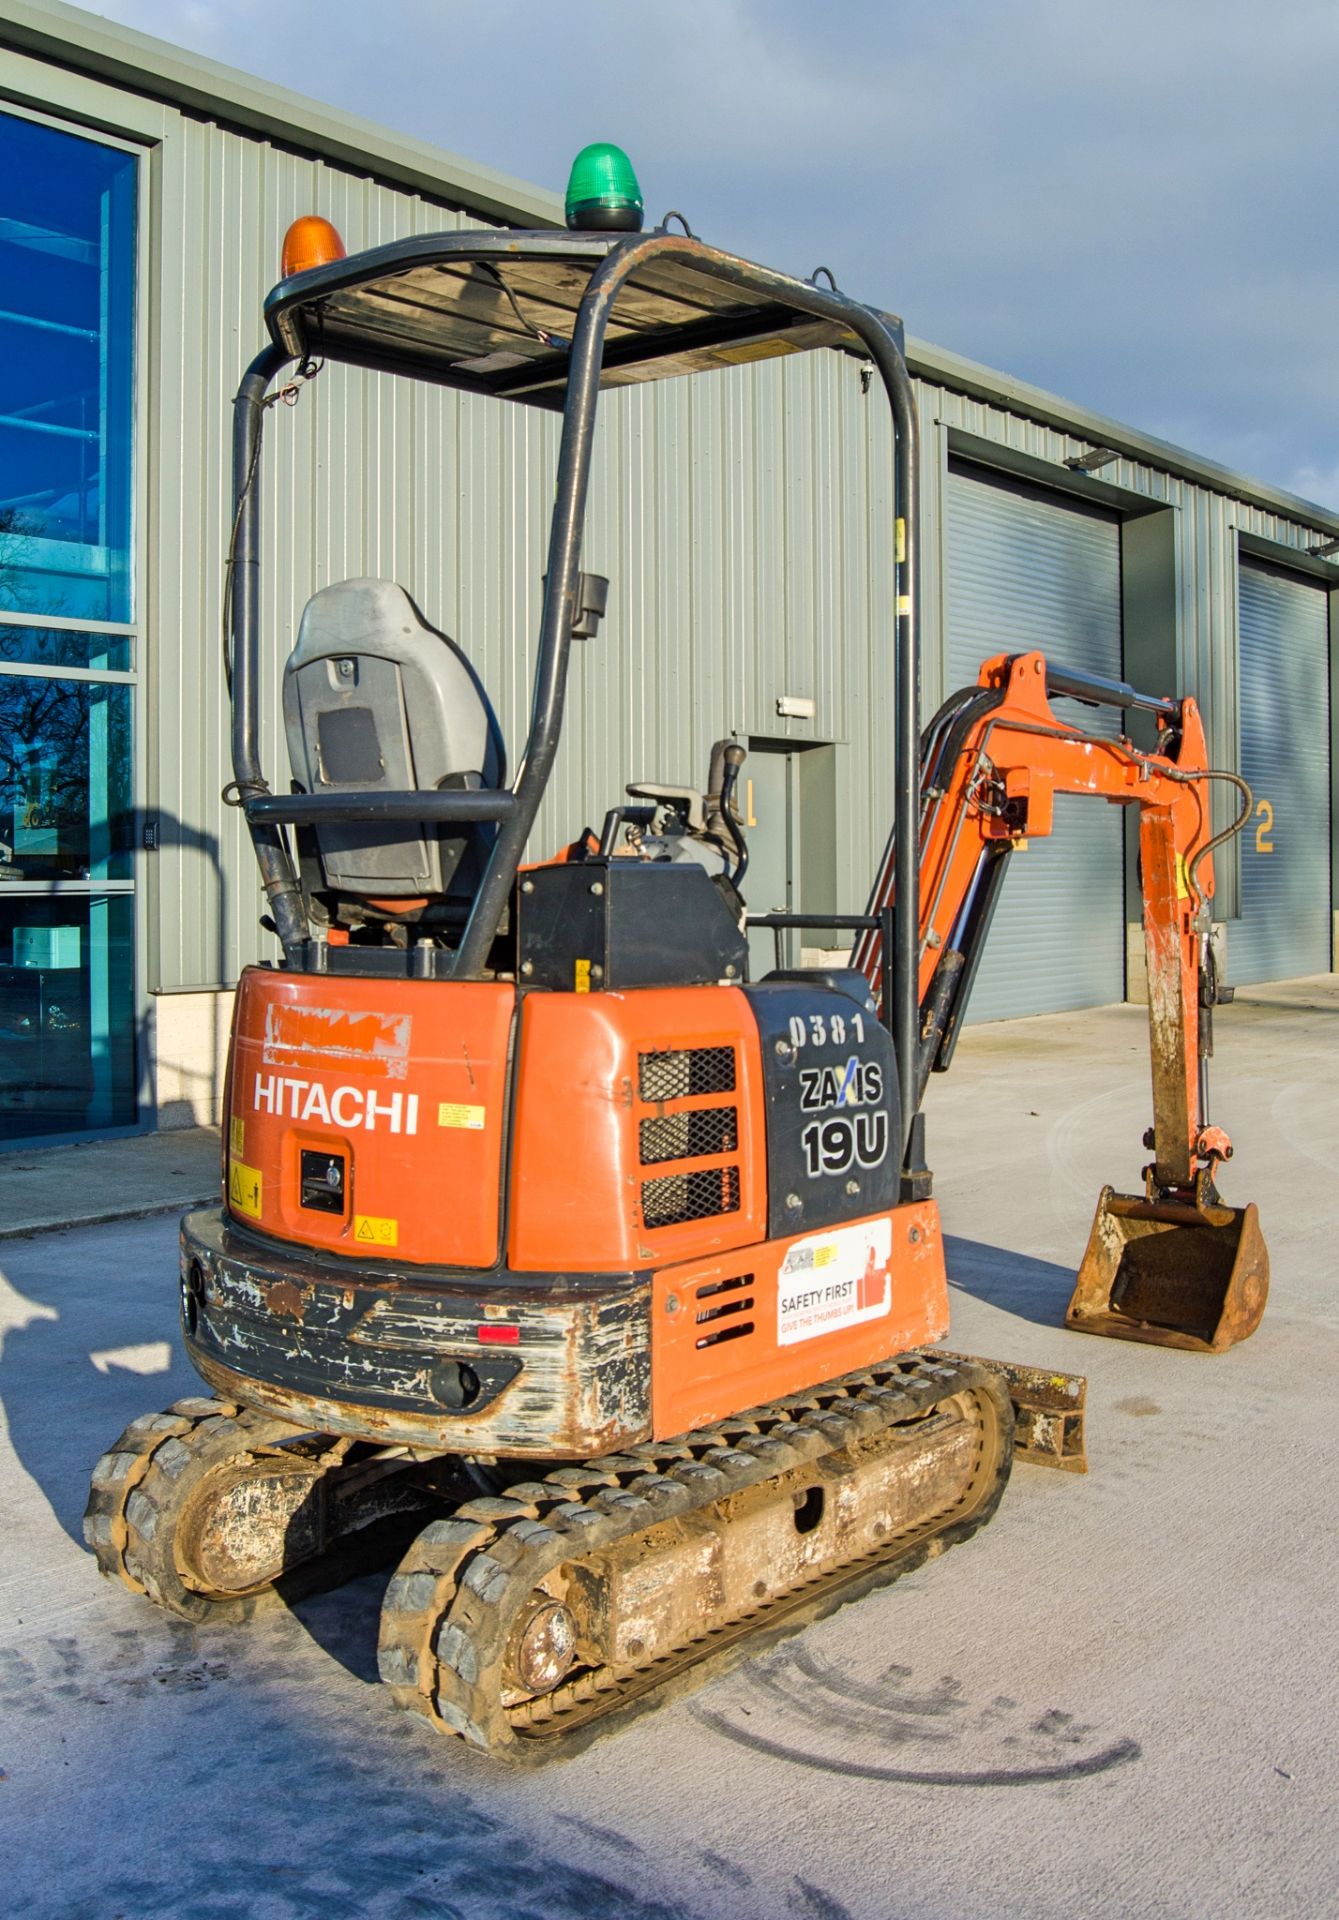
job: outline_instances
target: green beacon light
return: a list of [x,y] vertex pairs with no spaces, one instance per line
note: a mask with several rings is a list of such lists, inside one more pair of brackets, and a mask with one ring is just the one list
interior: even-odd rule
[[631,162],[621,148],[609,142],[597,142],[584,147],[573,161],[566,194],[565,217],[568,229],[591,231],[641,231],[644,206],[641,189]]

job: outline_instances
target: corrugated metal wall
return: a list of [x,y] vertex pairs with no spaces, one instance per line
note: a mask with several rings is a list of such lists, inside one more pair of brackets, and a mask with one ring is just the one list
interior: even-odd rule
[[[890,809],[891,480],[886,408],[877,390],[864,397],[854,361],[830,356],[752,367],[612,397],[604,409],[584,563],[613,579],[609,618],[575,663],[564,751],[533,845],[543,853],[600,816],[628,778],[697,779],[720,732],[844,742],[838,761],[838,904],[860,908]],[[151,857],[149,984],[169,989],[222,984],[271,946],[256,929],[259,889],[240,817],[218,805],[228,766],[219,636],[231,398],[242,367],[262,342],[261,309],[287,223],[313,209],[333,219],[351,250],[463,222],[442,206],[185,116],[155,156],[151,363],[157,371],[147,432],[153,565],[146,614],[150,805],[161,821],[161,851]],[[330,367],[293,408],[268,415],[266,477],[267,764],[276,787],[287,779],[278,721],[281,670],[306,595],[332,580],[368,572],[398,579],[467,649],[494,695],[514,758],[522,743],[558,430],[550,418]],[[1290,522],[1125,460],[1102,477],[1177,509],[1180,659],[1175,676],[1207,704],[1215,754],[1232,765],[1237,735],[1234,586],[1237,532],[1287,539]],[[950,428],[1058,464],[1082,442],[923,378],[927,706],[942,695],[943,476]],[[774,700],[783,692],[817,699],[814,723],[778,720]]]

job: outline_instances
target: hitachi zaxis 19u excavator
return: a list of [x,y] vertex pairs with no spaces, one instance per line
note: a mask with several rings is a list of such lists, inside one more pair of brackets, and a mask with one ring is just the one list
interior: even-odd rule
[[[948,1282],[919,1109],[930,1072],[948,1065],[1011,850],[1050,830],[1055,793],[1085,793],[1139,808],[1154,1095],[1145,1193],[1103,1196],[1068,1318],[1084,1330],[1212,1350],[1250,1333],[1264,1308],[1268,1266],[1254,1210],[1225,1208],[1213,1180],[1231,1145],[1207,1117],[1212,850],[1204,734],[1193,704],[1054,669],[1037,653],[991,659],[918,738],[917,422],[898,323],[834,289],[751,265],[666,225],[644,234],[636,180],[616,148],[578,157],[566,231],[460,231],[410,238],[350,257],[323,219],[296,222],[265,312],[270,337],[237,394],[228,613],[234,790],[254,843],[279,959],[245,971],[237,995],[224,1121],[225,1201],[182,1222],[179,1299],[186,1350],[211,1391],[135,1421],[97,1465],[84,1527],[102,1570],[191,1621],[245,1617],[267,1590],[286,1592],[404,1553],[384,1595],[379,1670],[399,1703],[490,1754],[530,1760],[570,1748],[663,1690],[886,1580],[974,1532],[996,1509],[1015,1455],[1082,1468],[1082,1381],[947,1354]],[[746,914],[747,846],[732,796],[745,750],[726,739],[714,751],[706,791],[642,785],[547,864],[522,863],[558,748],[571,647],[596,635],[608,582],[581,569],[583,517],[600,392],[800,350],[851,353],[871,364],[892,408],[897,512],[882,559],[896,576],[895,828],[866,913],[814,919],[857,936],[850,967],[750,976],[748,927],[804,926],[804,916]],[[323,588],[308,602],[282,684],[291,790],[272,790],[259,760],[261,434],[267,408],[330,360],[562,414],[529,737],[510,781],[498,725],[470,661],[394,582],[359,578]],[[1157,751],[1089,735],[1051,707],[1056,696],[1156,714]]]

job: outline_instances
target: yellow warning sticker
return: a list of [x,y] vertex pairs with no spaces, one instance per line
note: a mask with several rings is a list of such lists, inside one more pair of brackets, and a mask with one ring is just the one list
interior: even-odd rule
[[574,990],[578,993],[589,993],[591,989],[591,970],[592,964],[590,960],[578,958],[574,964]]
[[1178,899],[1187,899],[1191,896],[1188,884],[1188,869],[1187,862],[1183,854],[1177,852],[1175,861],[1176,893]]
[[245,1152],[245,1125],[242,1116],[234,1116],[231,1121],[230,1130],[230,1152],[234,1157],[239,1159],[243,1157]]
[[895,560],[898,565],[904,564],[906,557],[906,523],[904,518],[900,516],[895,520]]
[[394,1247],[398,1241],[398,1220],[366,1215],[355,1215],[355,1242]]
[[438,1105],[438,1125],[445,1128],[472,1130],[483,1130],[485,1123],[485,1108],[480,1105],[443,1102]]
[[262,1176],[260,1171],[244,1164],[238,1159],[230,1158],[229,1175],[229,1203],[231,1208],[254,1219],[260,1219],[262,1210]]
[[830,1242],[815,1246],[813,1257],[813,1265],[815,1269],[831,1265],[837,1260],[839,1251],[837,1244]]

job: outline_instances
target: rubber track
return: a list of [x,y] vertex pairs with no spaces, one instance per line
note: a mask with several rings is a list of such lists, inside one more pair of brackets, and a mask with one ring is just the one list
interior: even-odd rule
[[240,1412],[236,1404],[196,1395],[174,1403],[168,1411],[140,1416],[129,1425],[112,1448],[100,1457],[92,1473],[90,1494],[83,1519],[83,1535],[102,1573],[141,1593],[147,1591],[126,1560],[129,1531],[127,1507],[151,1466],[155,1452],[170,1438],[185,1438],[209,1419],[234,1417]]
[[197,1593],[181,1581],[172,1545],[183,1498],[189,1500],[195,1475],[236,1459],[273,1449],[277,1441],[292,1438],[297,1430],[271,1416],[211,1397],[193,1396],[174,1403],[166,1413],[138,1417],[94,1469],[83,1533],[103,1572],[179,1616],[199,1622],[239,1621],[249,1618],[272,1587],[225,1595]]
[[[423,1530],[401,1562],[384,1598],[379,1653],[380,1672],[399,1704],[500,1758],[532,1760],[583,1745],[614,1717],[622,1718],[692,1670],[759,1645],[893,1577],[984,1524],[998,1503],[1012,1463],[1011,1407],[998,1379],[981,1366],[913,1353],[665,1443],[650,1443],[512,1487],[504,1497],[472,1500]],[[514,1616],[543,1577],[561,1564],[619,1543],[659,1521],[687,1514],[903,1422],[929,1414],[937,1403],[967,1389],[993,1401],[1002,1426],[995,1479],[964,1511],[965,1499],[853,1564],[828,1569],[704,1638],[628,1669],[587,1671],[538,1701],[502,1706],[503,1660]]]

